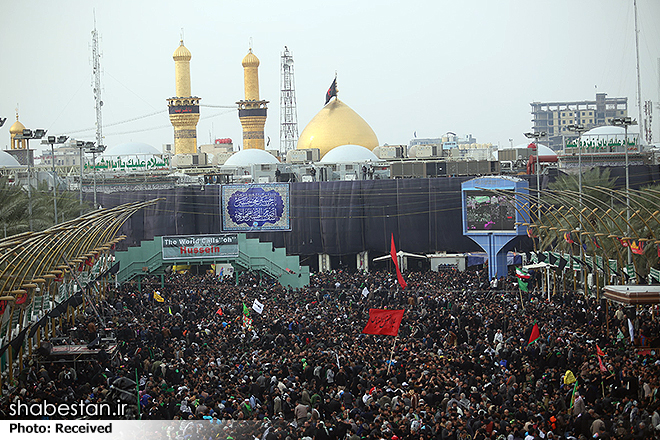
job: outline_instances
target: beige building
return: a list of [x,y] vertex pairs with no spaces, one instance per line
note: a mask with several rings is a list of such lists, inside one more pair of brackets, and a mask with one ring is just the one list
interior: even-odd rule
[[586,130],[597,127],[611,124],[612,118],[619,118],[627,116],[627,98],[608,98],[605,93],[596,93],[596,101],[547,102],[532,102],[533,132],[547,132],[547,144],[554,150],[562,150],[565,140],[576,137],[576,133],[568,129],[568,125],[583,125]]

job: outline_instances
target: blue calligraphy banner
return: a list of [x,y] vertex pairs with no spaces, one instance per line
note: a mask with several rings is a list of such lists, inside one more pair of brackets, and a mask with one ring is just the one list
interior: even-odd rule
[[258,232],[263,231],[286,231],[291,230],[290,223],[290,194],[289,185],[285,183],[274,183],[270,184],[244,184],[222,185],[221,197],[222,231]]

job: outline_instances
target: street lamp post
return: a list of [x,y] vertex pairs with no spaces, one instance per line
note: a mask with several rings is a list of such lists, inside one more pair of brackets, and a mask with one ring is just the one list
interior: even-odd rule
[[[575,124],[573,125],[568,125],[566,129],[577,133],[576,145],[578,149],[578,179],[579,201],[579,230],[578,234],[580,250],[580,260],[584,261],[584,256],[581,237],[582,231],[582,211],[583,207],[582,196],[582,159],[581,136],[586,130],[583,124]],[[583,267],[580,264],[580,282],[584,281]]]
[[[627,235],[629,236],[631,232],[629,224],[630,218],[629,180],[629,166],[628,143],[627,139],[628,131],[628,127],[631,125],[637,125],[637,121],[632,119],[631,117],[625,117],[621,118],[612,118],[611,123],[616,126],[624,126],[624,141],[625,163],[626,189],[626,200],[627,222]],[[627,251],[628,266],[632,263],[632,253],[629,245]]]
[[540,208],[541,204],[540,193],[541,189],[540,184],[540,168],[539,139],[545,137],[547,133],[544,131],[540,132],[536,131],[532,132],[523,133],[525,137],[535,140],[536,150],[536,174],[537,196],[537,216],[539,222],[540,220]]
[[[85,151],[93,153],[95,159],[96,153],[101,153],[105,150],[105,146],[95,146],[95,143],[92,141],[76,141],[76,147],[80,149],[80,184],[79,188],[80,208],[81,216],[83,213],[83,173],[84,153]],[[96,209],[96,195],[95,174],[94,174],[94,204]],[[95,163],[91,164],[95,167],[95,166]],[[94,169],[94,173],[95,173],[95,168]]]
[[57,184],[57,177],[55,165],[54,143],[60,144],[65,143],[69,136],[57,136],[59,137],[52,136],[48,136],[46,144],[50,144],[51,148],[52,174],[53,172],[53,187],[54,209],[54,224],[58,224],[57,199],[57,192],[56,188]]
[[46,134],[47,130],[39,129],[34,130],[28,129],[24,129],[22,134],[16,135],[14,139],[21,139],[26,140],[26,146],[27,152],[26,156],[27,160],[27,175],[28,203],[28,207],[29,223],[30,231],[33,231],[32,204],[31,177],[31,165],[32,159],[30,155],[29,140],[32,139],[40,139]]
[[97,201],[96,174],[96,166],[95,162],[96,158],[96,154],[102,153],[106,150],[104,145],[100,145],[94,146],[92,142],[92,147],[88,149],[93,155],[93,164],[92,162],[93,170],[93,191],[94,209],[97,209],[98,206]]
[[83,216],[83,192],[82,188],[83,184],[83,171],[84,153],[85,141],[76,141],[76,147],[80,149],[79,164],[80,168],[79,187],[79,195],[80,215]]

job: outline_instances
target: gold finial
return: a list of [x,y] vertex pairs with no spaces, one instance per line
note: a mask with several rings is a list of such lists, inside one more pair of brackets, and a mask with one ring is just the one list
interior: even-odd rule
[[184,30],[185,29],[181,28],[180,39],[180,44],[183,45],[184,37]]
[[19,119],[19,105],[17,102],[17,105],[15,109],[16,113],[16,121],[20,120]]
[[249,37],[249,52],[252,53],[253,40],[252,37]]

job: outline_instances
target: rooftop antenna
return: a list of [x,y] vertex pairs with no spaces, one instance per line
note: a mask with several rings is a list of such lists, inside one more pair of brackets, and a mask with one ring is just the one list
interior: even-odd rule
[[280,154],[286,155],[287,152],[296,148],[298,137],[298,128],[294,76],[294,65],[293,56],[286,45],[281,56],[281,79],[280,134]]

